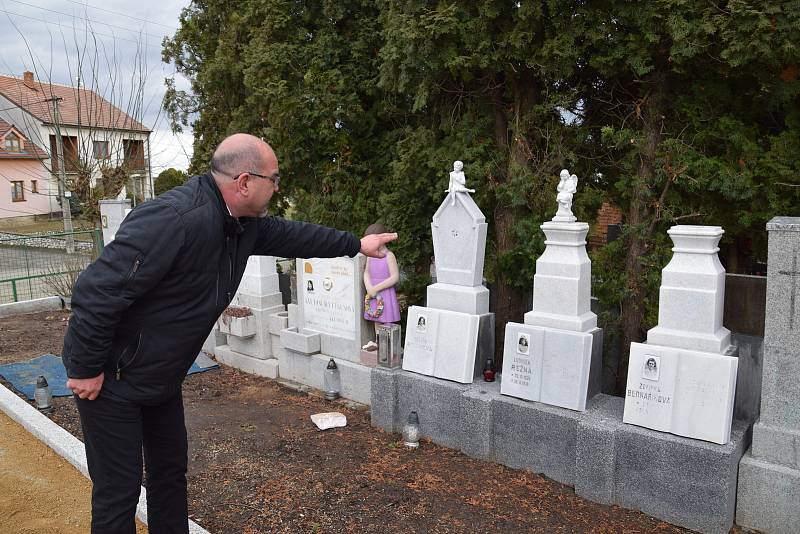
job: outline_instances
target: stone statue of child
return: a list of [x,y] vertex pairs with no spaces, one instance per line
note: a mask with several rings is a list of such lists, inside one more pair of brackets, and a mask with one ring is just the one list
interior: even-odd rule
[[574,174],[571,175],[567,169],[563,169],[560,173],[560,181],[557,188],[558,193],[557,196],[558,209],[553,221],[573,222],[577,219],[573,214],[571,209],[573,196],[577,189],[578,177]]
[[[445,192],[452,193],[464,192],[475,193],[475,189],[468,189],[466,186],[466,179],[463,170],[463,163],[460,161],[455,161],[453,167],[453,171],[449,173],[450,178],[448,188]],[[452,196],[452,204],[455,205],[455,195]]]

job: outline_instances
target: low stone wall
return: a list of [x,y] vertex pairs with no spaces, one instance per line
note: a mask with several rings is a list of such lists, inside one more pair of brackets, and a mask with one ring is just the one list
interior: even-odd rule
[[707,443],[622,423],[624,399],[600,394],[589,401],[584,413],[500,395],[499,382],[465,385],[398,370],[372,369],[372,424],[392,432],[400,432],[409,412],[418,411],[421,433],[435,442],[461,451],[468,455],[539,473],[574,487],[577,494],[597,502],[637,509],[668,522],[706,533],[726,534],[734,523],[738,463],[750,443],[750,428],[746,422],[734,421],[731,442],[726,445]]

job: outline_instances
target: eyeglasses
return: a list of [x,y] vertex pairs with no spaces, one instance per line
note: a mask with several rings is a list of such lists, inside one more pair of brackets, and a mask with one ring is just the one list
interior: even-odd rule
[[262,175],[248,170],[247,174],[260,178],[269,180],[273,182],[275,188],[279,188],[280,183],[281,179],[277,173],[272,175],[266,176],[268,175]]

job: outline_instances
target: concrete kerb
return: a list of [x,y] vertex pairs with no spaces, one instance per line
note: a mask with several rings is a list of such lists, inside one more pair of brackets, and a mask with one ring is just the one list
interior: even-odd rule
[[[84,446],[82,442],[41,413],[4,386],[0,385],[0,409],[22,426],[29,432],[61,456],[88,478],[88,470]],[[146,490],[143,486],[140,493],[136,516],[142,523],[147,524]],[[189,519],[189,533],[194,534],[211,534],[205,529]]]
[[35,313],[45,311],[52,311],[61,310],[67,308],[69,303],[59,296],[51,296],[42,298],[17,302],[4,304],[0,304],[0,318],[10,317],[15,315]]

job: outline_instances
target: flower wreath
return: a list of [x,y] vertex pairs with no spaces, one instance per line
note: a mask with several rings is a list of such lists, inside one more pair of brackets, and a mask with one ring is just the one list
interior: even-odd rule
[[[382,314],[384,310],[384,302],[383,298],[379,294],[372,298],[368,293],[365,295],[364,302],[365,314],[371,318],[375,319],[379,318]],[[376,303],[374,309],[371,305],[371,300],[375,300]]]

